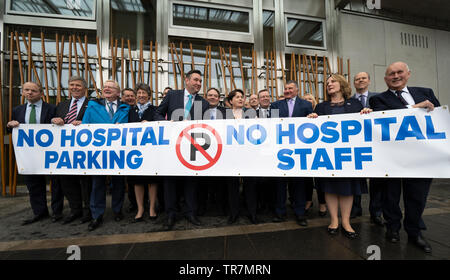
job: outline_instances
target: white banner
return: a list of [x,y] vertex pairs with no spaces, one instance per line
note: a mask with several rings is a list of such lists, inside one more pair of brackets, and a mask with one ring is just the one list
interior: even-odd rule
[[428,113],[423,109],[411,109],[374,112],[367,115],[347,114],[320,117],[316,119],[298,118],[252,119],[171,122],[167,121],[123,124],[96,124],[75,126],[67,125],[61,127],[54,125],[21,125],[13,130],[13,140],[19,173],[24,174],[173,175],[215,176],[338,177],[417,177],[450,178],[450,115],[446,105]]

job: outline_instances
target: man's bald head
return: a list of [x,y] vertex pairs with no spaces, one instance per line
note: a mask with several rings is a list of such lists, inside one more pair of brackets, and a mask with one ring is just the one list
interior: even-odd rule
[[384,79],[389,89],[396,90],[401,90],[406,87],[411,72],[407,64],[399,61],[400,62],[395,62],[389,65],[386,71]]

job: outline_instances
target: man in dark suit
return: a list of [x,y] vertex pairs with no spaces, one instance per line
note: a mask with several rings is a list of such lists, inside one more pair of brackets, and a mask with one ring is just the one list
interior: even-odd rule
[[[68,200],[71,211],[69,215],[63,220],[63,224],[67,224],[73,222],[76,218],[81,218],[81,224],[91,220],[91,215],[89,207],[90,194],[92,188],[90,176],[79,176],[65,175],[57,177],[61,185],[64,194]],[[58,104],[56,108],[56,116],[50,121],[54,124],[59,125],[72,125],[77,126],[81,123],[89,101],[86,97],[87,83],[81,76],[73,76],[69,79],[68,88],[71,98],[63,101]]]
[[[368,88],[369,88],[371,82],[369,73],[365,72],[359,72],[354,77],[354,86],[357,92],[351,97],[360,101],[363,107],[368,108],[371,97],[376,95],[378,93],[369,92]],[[381,217],[382,212],[381,197],[381,189],[376,184],[369,179],[370,190],[369,194],[370,198],[369,206],[369,210],[371,218],[371,222],[381,226],[383,226],[383,221]],[[354,195],[353,205],[350,216],[352,219],[358,216],[362,216],[361,195]]]
[[[287,184],[292,190],[293,199],[292,197],[293,206],[298,225],[304,226],[308,225],[305,213],[305,206],[306,202],[305,191],[305,185],[304,178],[292,177],[294,178],[279,178],[277,184],[277,189],[275,215],[274,222],[280,222],[285,220],[284,216],[286,215],[286,196]],[[304,117],[313,112],[312,105],[311,103],[300,98],[298,98],[298,93],[299,91],[297,82],[293,81],[288,81],[284,87],[284,95],[285,99],[277,101],[271,104],[270,109],[270,115],[272,118],[277,117],[283,118],[294,117]]]
[[[257,205],[258,211],[265,212],[269,212],[273,210],[275,206],[275,200],[276,194],[275,183],[274,178],[270,177],[254,177],[254,183],[257,187],[258,191],[257,192],[258,200]],[[257,118],[270,118],[270,109],[271,97],[268,89],[260,89],[257,94],[258,100],[258,107],[256,111]]]
[[[386,237],[391,243],[396,243],[400,241],[399,232],[401,225],[402,213],[399,205],[402,189],[405,208],[405,216],[403,222],[404,228],[408,235],[408,241],[430,254],[432,250],[430,245],[421,234],[421,230],[424,226],[422,216],[432,180],[432,178],[398,178],[386,179],[382,179],[376,179],[380,185],[384,185],[383,196],[383,215],[386,221],[387,232]],[[439,102],[430,88],[413,87],[407,87],[406,85],[411,73],[406,63],[402,62],[395,62],[388,67],[385,74],[385,81],[388,87],[388,90],[371,98],[370,103],[371,108],[375,111],[391,110],[409,108],[424,108],[431,112],[435,106],[440,106]]]
[[[15,107],[12,112],[12,120],[7,123],[7,129],[11,132],[14,127],[17,127],[21,124],[49,124],[55,113],[55,106],[42,101],[42,98],[44,93],[42,87],[38,84],[34,82],[25,82],[22,87],[22,93],[25,97],[27,101],[25,104]],[[46,180],[44,175],[25,175],[24,179],[29,192],[30,202],[34,215],[32,218],[23,221],[22,225],[31,224],[49,216],[46,195]],[[61,213],[54,213],[54,219],[57,215],[61,215]],[[62,208],[57,210],[62,212]],[[57,192],[56,187],[54,192]]]
[[[185,120],[201,120],[209,107],[209,103],[196,93],[200,91],[202,84],[202,78],[200,70],[191,70],[186,74],[185,81],[185,89],[169,91],[167,95],[158,107],[155,113],[155,119],[158,120],[168,120],[180,121]],[[192,177],[166,177],[164,180],[164,190],[165,208],[168,219],[164,229],[171,230],[175,224],[176,212],[176,188],[177,184],[183,185],[186,205],[185,215],[188,221],[195,225],[201,224],[197,217],[197,207],[196,190],[198,183],[198,178]]]
[[[217,206],[219,213],[225,215],[226,199],[226,186],[224,183],[225,180],[224,177],[205,177],[200,179],[200,183],[197,189],[197,200],[198,204],[197,215],[202,216],[206,213],[209,202]],[[209,109],[205,113],[203,119],[208,120],[212,120],[225,119],[226,115],[226,108],[219,106],[220,100],[220,95],[219,91],[215,88],[211,88],[207,90],[205,99],[209,102]]]

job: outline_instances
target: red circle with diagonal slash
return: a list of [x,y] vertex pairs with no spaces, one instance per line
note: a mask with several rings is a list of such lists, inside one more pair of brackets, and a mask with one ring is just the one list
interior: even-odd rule
[[[183,130],[178,137],[176,144],[176,153],[178,158],[182,164],[190,169],[195,170],[204,170],[209,168],[215,164],[221,156],[222,148],[222,141],[219,135],[215,129],[210,126],[206,124],[192,124]],[[213,157],[206,152],[188,133],[188,131],[195,128],[203,128],[210,131],[215,137],[217,141],[218,145],[217,152],[215,156]],[[184,159],[181,153],[180,147],[181,141],[185,136],[189,142],[194,145],[197,149],[209,162],[205,165],[197,166],[191,164]]]

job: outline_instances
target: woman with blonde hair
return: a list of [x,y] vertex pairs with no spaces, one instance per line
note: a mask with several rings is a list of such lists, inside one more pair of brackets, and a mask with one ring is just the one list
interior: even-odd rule
[[[350,239],[356,239],[359,235],[352,227],[350,223],[350,214],[353,202],[353,195],[360,195],[367,192],[367,185],[364,178],[317,178],[317,189],[321,191],[325,192],[325,198],[330,216],[331,222],[327,229],[328,233],[332,235],[338,234],[339,223],[338,212],[340,207],[342,222],[342,230],[345,236]],[[362,114],[370,113],[372,110],[368,108],[364,108],[358,100],[351,98],[351,88],[344,76],[337,74],[331,74],[326,81],[328,100],[317,105],[314,112],[307,116],[314,119],[320,115],[329,115],[351,113],[355,113],[359,112]]]

